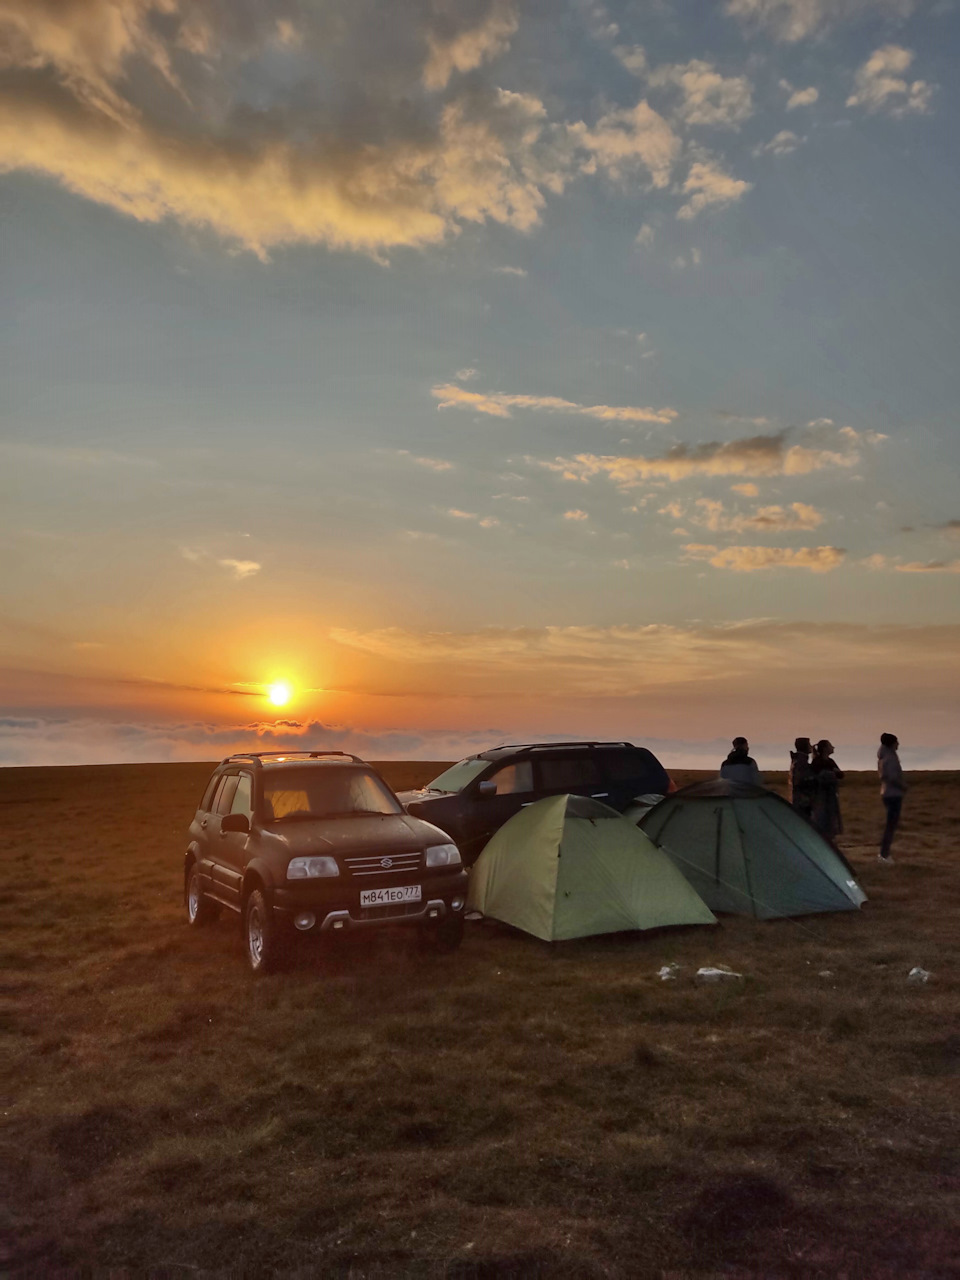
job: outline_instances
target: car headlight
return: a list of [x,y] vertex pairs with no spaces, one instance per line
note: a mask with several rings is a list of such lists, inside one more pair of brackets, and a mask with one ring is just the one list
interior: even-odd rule
[[335,858],[328,856],[300,857],[292,859],[289,863],[287,869],[287,880],[329,877],[335,877],[339,875],[339,868]]
[[460,866],[461,860],[459,851],[456,845],[452,843],[447,843],[426,848],[425,859],[425,867]]

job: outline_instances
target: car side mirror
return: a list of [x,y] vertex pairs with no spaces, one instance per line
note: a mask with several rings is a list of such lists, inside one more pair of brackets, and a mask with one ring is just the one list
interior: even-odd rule
[[248,833],[250,830],[250,824],[248,816],[243,813],[231,813],[226,815],[222,818],[220,828],[221,832],[229,832]]
[[490,780],[482,781],[478,784],[478,796],[482,798],[497,795],[497,785],[495,781]]

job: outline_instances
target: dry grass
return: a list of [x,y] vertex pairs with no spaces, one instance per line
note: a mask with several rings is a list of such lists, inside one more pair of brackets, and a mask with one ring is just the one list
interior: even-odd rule
[[[958,1142],[959,776],[918,775],[890,869],[873,861],[882,813],[872,777],[854,775],[846,787],[847,850],[871,899],[861,912],[768,925],[728,918],[720,929],[616,936],[551,947],[497,925],[473,925],[457,956],[423,956],[403,932],[304,953],[292,972],[256,982],[245,971],[231,921],[190,934],[179,901],[184,830],[209,769],[177,765],[0,771],[3,1126],[0,1271],[41,1272],[79,1267],[259,1273],[280,1270],[354,1276],[545,1277],[684,1275],[955,1276],[960,1273],[960,1146]],[[696,987],[695,968],[724,962],[748,976],[736,987]],[[398,787],[430,777],[430,764],[384,766]],[[656,969],[669,960],[682,964],[678,982],[660,983]],[[914,963],[935,972],[927,986],[904,981]]]

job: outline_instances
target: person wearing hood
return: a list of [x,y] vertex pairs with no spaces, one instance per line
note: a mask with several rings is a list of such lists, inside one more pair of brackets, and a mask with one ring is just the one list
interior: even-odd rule
[[833,745],[824,738],[815,744],[810,768],[813,778],[814,788],[812,800],[811,822],[828,842],[836,848],[836,837],[844,831],[839,802],[838,786],[845,776],[832,757]]
[[810,756],[812,751],[811,740],[807,737],[797,737],[795,741],[795,750],[790,752],[790,765],[788,777],[789,800],[795,811],[807,820],[810,820],[815,782],[810,763]]
[[903,796],[907,788],[903,778],[903,773],[898,754],[899,743],[895,734],[882,733],[877,756],[882,801],[886,810],[886,822],[878,858],[881,863],[889,865],[893,863],[891,852],[892,841],[900,820]]
[[749,743],[745,737],[737,737],[732,740],[733,749],[727,756],[720,769],[720,777],[725,780],[759,786],[763,785],[762,776],[754,759],[748,755]]

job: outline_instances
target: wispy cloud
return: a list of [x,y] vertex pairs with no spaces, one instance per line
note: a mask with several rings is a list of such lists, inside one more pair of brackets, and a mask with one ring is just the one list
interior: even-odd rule
[[471,512],[456,508],[448,508],[444,514],[454,519],[471,522],[476,521],[479,527],[487,529],[497,527],[502,523],[497,517],[491,516],[481,516],[479,513]]
[[953,574],[960,573],[960,558],[947,561],[939,560],[930,560],[925,562],[915,561],[893,565],[896,572],[911,573],[942,573]]
[[678,417],[676,410],[668,408],[658,409],[632,406],[584,405],[558,397],[517,394],[471,392],[451,383],[434,386],[431,393],[438,401],[438,409],[457,408],[501,418],[510,418],[514,409],[581,416],[612,422],[644,422],[666,424]]
[[791,43],[820,35],[835,25],[872,18],[907,18],[915,7],[915,0],[726,0],[725,13],[741,21],[747,28],[762,29],[779,41]]
[[801,107],[813,105],[819,98],[819,90],[814,85],[803,89],[795,89],[786,80],[780,80],[780,87],[789,94],[785,107],[788,112]]
[[525,278],[528,274],[525,269],[508,265],[492,267],[493,274],[498,274]]
[[493,0],[488,12],[480,23],[465,30],[456,31],[449,35],[433,31],[428,33],[429,56],[423,72],[423,84],[429,90],[445,89],[453,72],[465,73],[501,55],[509,48],[510,40],[517,30],[519,23],[511,0]]
[[569,521],[580,522],[589,520],[588,513],[580,509],[573,509],[564,512],[564,519]]
[[752,513],[729,513],[721,501],[707,498],[698,498],[691,508],[680,509],[678,504],[671,504],[670,514],[675,518],[682,518],[695,525],[706,528],[713,532],[736,532],[755,531],[780,532],[810,530],[818,527],[823,521],[823,515],[810,505],[795,501],[787,507],[776,505],[760,507]]
[[654,88],[673,88],[680,92],[681,100],[674,113],[676,118],[686,126],[708,126],[736,129],[753,114],[752,86],[746,76],[723,76],[711,62],[695,59],[683,64],[663,65],[650,72],[647,83]]
[[802,475],[832,467],[851,468],[859,463],[863,443],[874,443],[876,437],[847,428],[833,429],[816,424],[804,432],[795,432],[792,439],[786,432],[725,442],[709,442],[697,445],[677,444],[660,456],[606,456],[583,454],[547,461],[531,459],[535,464],[559,474],[565,479],[587,482],[595,476],[605,476],[621,487],[628,488],[649,480],[679,481],[694,476],[747,476]]
[[752,188],[752,184],[729,175],[714,160],[698,160],[692,164],[682,187],[682,192],[690,197],[675,215],[681,220],[692,220],[700,213],[711,207],[724,207],[737,202]]
[[40,465],[76,469],[142,468],[153,469],[159,465],[156,460],[146,456],[124,453],[113,449],[98,447],[81,447],[61,444],[41,445],[19,440],[0,440],[0,456]]
[[734,546],[722,548],[703,544],[688,544],[683,548],[689,559],[706,561],[714,567],[739,572],[751,572],[783,568],[808,570],[817,573],[829,572],[841,564],[846,554],[845,549],[828,546],[809,547],[796,549],[762,546]]
[[207,551],[181,545],[179,549],[182,558],[192,563],[212,562],[226,570],[238,581],[255,575],[260,572],[262,566],[259,562],[248,559],[241,559],[225,557],[217,557]]
[[768,142],[754,148],[753,155],[758,157],[765,154],[782,155],[788,154],[799,148],[807,140],[788,130],[781,130]]
[[900,46],[887,45],[877,49],[857,71],[855,77],[855,90],[847,99],[846,106],[859,107],[872,114],[883,113],[897,117],[909,114],[923,114],[929,111],[935,87],[925,80],[908,81],[905,76],[914,59],[914,53]]
[[655,229],[648,223],[643,223],[636,234],[634,242],[636,246],[645,248],[650,246],[653,242],[655,238]]
[[644,48],[639,45],[617,45],[611,50],[617,59],[632,75],[643,76],[647,69],[647,58]]
[[262,566],[258,562],[250,560],[241,560],[230,558],[222,558],[217,560],[217,564],[230,571],[237,580],[241,580],[259,573]]
[[[66,3],[3,0],[0,9],[2,62],[13,74],[0,89],[0,170],[25,170],[52,178],[70,191],[146,223],[174,219],[186,226],[207,228],[263,257],[277,245],[313,242],[380,255],[393,246],[427,246],[455,234],[462,222],[496,221],[527,230],[538,222],[548,192],[562,191],[571,161],[555,144],[542,103],[530,95],[480,85],[449,101],[422,91],[444,86],[454,72],[473,69],[503,51],[518,23],[511,2],[495,0],[478,24],[473,6],[450,4],[422,29],[427,50],[410,38],[411,16],[404,6],[379,6],[377,43],[359,30],[370,14],[342,6],[335,17],[315,6],[296,6],[295,43],[280,40],[275,6],[198,5],[181,0],[90,0]],[[253,129],[244,71],[261,54],[295,46],[298,57],[311,57],[331,87],[329,108],[313,103],[295,107],[268,86]],[[339,68],[329,58],[331,21],[345,44],[362,34],[370,45],[371,73],[360,88],[349,59]],[[150,63],[168,90],[139,94],[137,69]],[[336,87],[339,78],[357,91],[357,110],[344,114]],[[213,130],[196,104],[216,97],[218,124]],[[374,60],[389,50],[389,74],[374,75]]]
[[592,129],[580,121],[567,127],[572,142],[589,155],[580,167],[584,173],[593,173],[600,169],[616,180],[625,179],[639,171],[646,171],[654,188],[668,187],[673,169],[681,154],[682,140],[665,119],[643,99],[632,108],[614,110],[601,117]]

